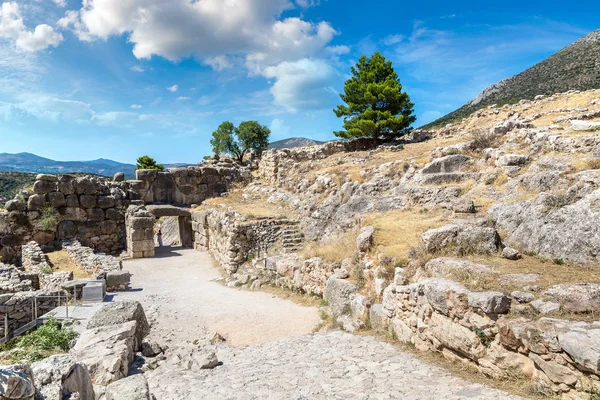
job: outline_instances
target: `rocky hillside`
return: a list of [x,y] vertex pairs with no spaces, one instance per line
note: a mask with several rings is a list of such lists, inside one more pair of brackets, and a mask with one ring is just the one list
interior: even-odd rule
[[586,90],[600,88],[600,29],[593,32],[525,71],[517,75],[499,82],[487,88],[474,99],[470,101],[457,110],[433,122],[428,126],[441,126],[465,117],[475,111],[490,105],[496,104],[500,106],[507,104],[513,104],[523,99],[533,100],[536,95],[548,95],[565,92],[569,90]]
[[589,399],[588,393],[600,393],[600,354],[595,349],[600,341],[600,328],[594,323],[600,308],[600,90],[569,92],[480,109],[459,123],[428,131],[416,130],[408,141],[378,147],[367,143],[331,142],[318,146],[266,151],[261,160],[254,182],[226,197],[206,201],[194,220],[199,228],[196,244],[208,249],[229,274],[228,285],[256,288],[267,283],[325,298],[333,319],[348,332],[371,328],[423,351],[440,352],[443,356],[497,380],[525,379],[519,386],[560,398]]
[[21,189],[28,186],[32,186],[35,181],[36,174],[25,173],[15,172],[0,172],[0,204],[3,204],[7,201],[13,198],[18,192]]
[[305,138],[289,138],[270,143],[268,149],[280,149],[300,147],[306,146],[310,146],[325,143],[311,139]]

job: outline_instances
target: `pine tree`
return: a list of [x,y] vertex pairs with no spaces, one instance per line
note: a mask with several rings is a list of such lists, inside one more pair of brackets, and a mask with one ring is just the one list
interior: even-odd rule
[[411,102],[407,93],[402,91],[402,86],[391,62],[386,60],[384,56],[377,51],[370,59],[363,55],[357,64],[351,68],[352,77],[345,82],[344,94],[339,95],[347,105],[339,105],[334,111],[338,117],[344,117],[344,131],[334,132],[337,137],[348,138],[365,137],[390,139],[402,136],[409,132],[409,126],[417,120],[413,113],[414,103]]

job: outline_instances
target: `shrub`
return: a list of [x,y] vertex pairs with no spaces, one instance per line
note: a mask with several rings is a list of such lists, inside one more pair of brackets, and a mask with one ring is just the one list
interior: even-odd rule
[[69,351],[71,342],[79,335],[70,327],[65,327],[53,318],[50,318],[47,322],[36,330],[26,335],[8,342],[0,348],[3,350],[12,350],[7,361],[14,363],[32,363],[41,360],[54,354],[64,353]]
[[595,170],[596,170],[600,169],[600,158],[595,158],[587,161],[587,165],[588,169]]
[[41,209],[39,223],[43,230],[47,231],[51,231],[55,229],[58,223],[60,218],[58,213],[55,208],[51,206],[48,206]]
[[564,265],[565,262],[563,258],[555,258],[554,260],[553,258],[553,263],[557,265]]
[[475,150],[483,150],[487,148],[494,147],[496,143],[496,137],[491,134],[485,130],[477,130],[470,133],[472,145],[470,146]]

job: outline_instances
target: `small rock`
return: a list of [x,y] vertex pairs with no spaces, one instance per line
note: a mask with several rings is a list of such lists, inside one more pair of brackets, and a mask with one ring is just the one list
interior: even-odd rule
[[152,358],[157,356],[163,352],[163,350],[159,344],[157,342],[153,341],[144,341],[141,345],[141,351],[144,356]]
[[358,250],[362,252],[368,251],[373,242],[373,237],[375,230],[373,226],[366,226],[361,229],[359,234],[356,240],[356,245]]
[[511,293],[511,297],[520,303],[528,303],[534,300],[535,296],[531,293],[519,291],[514,291]]
[[513,260],[517,260],[522,258],[522,256],[520,252],[515,249],[511,247],[505,247],[502,252],[501,256],[506,259]]
[[560,304],[552,302],[549,302],[538,299],[530,303],[531,306],[537,311],[542,314],[548,314],[552,313],[557,312],[560,310]]

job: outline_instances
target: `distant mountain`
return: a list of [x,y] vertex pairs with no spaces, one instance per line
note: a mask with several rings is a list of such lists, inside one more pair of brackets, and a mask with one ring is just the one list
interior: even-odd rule
[[281,149],[299,147],[316,145],[321,144],[326,142],[317,141],[312,139],[304,138],[289,138],[270,143],[268,149]]
[[[38,156],[30,153],[20,153],[16,154],[0,153],[0,171],[7,172],[42,173],[56,174],[69,173],[86,173],[106,176],[111,177],[117,172],[124,172],[128,178],[132,179],[135,175],[135,165],[123,163],[107,159],[100,159],[88,161],[57,161]],[[165,168],[186,167],[194,164],[179,163],[174,164],[165,164]]]
[[101,159],[89,161],[57,161],[38,156],[30,153],[20,153],[16,154],[0,153],[0,171],[59,174],[62,173],[90,173],[112,177],[117,172],[123,172],[131,178],[134,174],[135,166],[130,164],[125,164],[110,160]]
[[600,30],[596,30],[534,66],[519,74],[499,82],[487,88],[474,99],[470,101],[457,110],[433,122],[426,126],[442,126],[446,124],[463,118],[480,109],[493,104],[501,105],[516,103],[523,99],[533,100],[536,95],[550,95],[571,90],[587,90],[600,88]]

